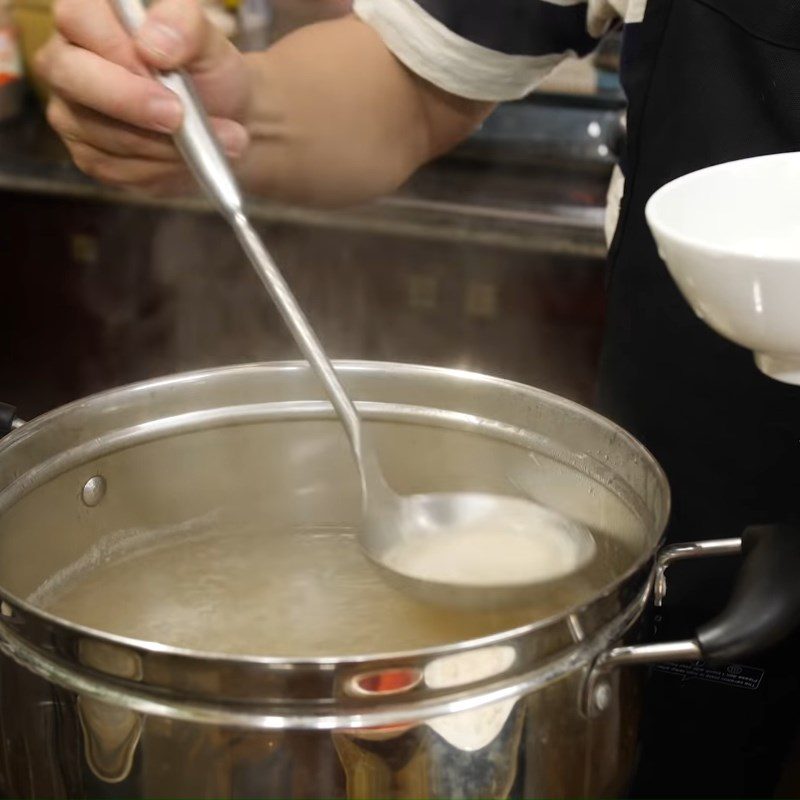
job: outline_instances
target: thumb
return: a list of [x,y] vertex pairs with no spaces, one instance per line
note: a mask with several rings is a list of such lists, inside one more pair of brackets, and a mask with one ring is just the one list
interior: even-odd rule
[[246,79],[242,55],[226,37],[206,16],[198,0],[158,0],[149,7],[146,20],[135,36],[137,50],[144,61],[158,70],[185,69],[192,75],[210,113],[221,116],[238,117],[245,103]]

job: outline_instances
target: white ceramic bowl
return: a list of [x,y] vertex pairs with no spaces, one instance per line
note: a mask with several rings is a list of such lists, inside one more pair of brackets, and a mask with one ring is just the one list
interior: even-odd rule
[[723,336],[754,351],[757,365],[767,375],[786,382],[800,384],[800,153],[789,153],[729,162],[686,175],[658,189],[646,205],[646,216],[661,255],[678,286],[698,316]]

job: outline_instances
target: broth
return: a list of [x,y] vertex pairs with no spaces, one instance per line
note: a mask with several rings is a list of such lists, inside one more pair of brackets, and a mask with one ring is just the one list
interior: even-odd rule
[[353,528],[341,526],[291,527],[266,530],[261,525],[213,524],[200,529],[181,527],[159,532],[118,532],[101,539],[82,559],[51,577],[28,600],[56,616],[97,630],[161,644],[218,653],[293,658],[373,654],[428,647],[484,636],[549,617],[589,598],[632,564],[634,553],[617,540],[594,530],[598,550],[590,565],[573,575],[544,585],[527,608],[493,612],[464,611],[428,605],[410,597],[385,582],[360,552]]

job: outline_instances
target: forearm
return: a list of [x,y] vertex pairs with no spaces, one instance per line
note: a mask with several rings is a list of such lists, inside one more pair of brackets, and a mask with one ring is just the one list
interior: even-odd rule
[[266,52],[247,56],[251,93],[246,125],[251,137],[250,147],[236,169],[247,191],[290,202],[327,206],[356,203],[396,189],[421,165],[449,149],[468,135],[492,108],[490,104],[461,99],[444,93],[414,75],[394,58],[373,30],[351,15],[343,19],[315,24],[289,35]]
[[466,137],[490,109],[490,105],[450,96],[413,75],[396,60],[373,30],[352,16],[312,25],[290,34],[264,53],[244,56],[208,21],[197,0],[157,0],[149,9],[147,19],[133,40],[124,30],[106,0],[56,0],[55,14],[58,30],[38,56],[38,68],[52,88],[47,116],[81,169],[100,181],[150,194],[175,195],[192,186],[188,169],[169,138],[181,126],[181,107],[176,97],[147,74],[154,70],[184,69],[192,78],[216,134],[247,191],[290,202],[331,206],[353,203],[393,190],[421,165]]

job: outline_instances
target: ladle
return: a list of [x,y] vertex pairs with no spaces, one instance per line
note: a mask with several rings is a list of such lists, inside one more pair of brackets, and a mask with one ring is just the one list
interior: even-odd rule
[[[203,107],[187,75],[174,71],[154,76],[181,99],[184,110],[183,125],[175,137],[176,144],[199,184],[232,227],[243,248],[301,350],[322,383],[344,427],[356,459],[362,484],[363,522],[359,530],[359,542],[364,552],[396,584],[431,602],[487,608],[526,602],[531,589],[550,579],[561,577],[584,566],[595,553],[594,537],[584,528],[528,500],[486,493],[466,492],[440,493],[399,496],[386,484],[375,452],[356,409],[288,285],[245,214],[241,192],[210,127]],[[444,575],[449,571],[452,577],[439,579],[436,564],[425,564],[424,575],[415,569],[405,570],[406,560],[415,550],[432,544],[432,537],[471,535],[496,523],[499,528],[488,535],[503,534],[503,520],[518,532],[546,538],[559,563],[545,574],[533,564],[532,579],[507,580],[503,575],[483,577],[479,582],[453,580],[451,564],[442,563]],[[122,24],[133,34],[144,21],[145,9],[140,0],[113,0]],[[452,550],[446,550],[446,558],[455,560],[462,554],[454,538]]]

